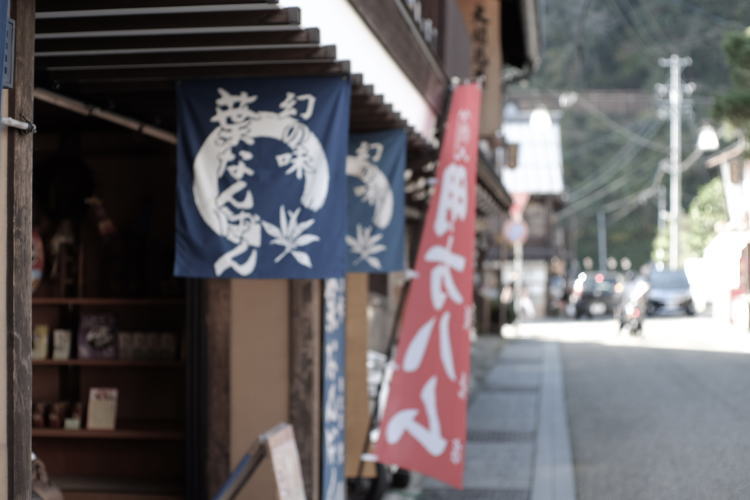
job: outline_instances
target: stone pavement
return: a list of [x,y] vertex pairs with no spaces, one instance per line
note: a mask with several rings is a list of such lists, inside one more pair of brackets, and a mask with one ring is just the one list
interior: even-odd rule
[[408,489],[389,493],[386,500],[413,498],[428,500],[576,500],[575,487],[558,344],[528,340],[501,340],[497,337],[482,336],[474,343],[472,356],[473,370],[472,390],[469,405],[468,437],[466,451],[465,490],[459,491],[430,478],[414,475]]

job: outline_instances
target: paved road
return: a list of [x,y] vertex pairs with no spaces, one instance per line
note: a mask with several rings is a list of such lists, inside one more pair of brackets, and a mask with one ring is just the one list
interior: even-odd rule
[[709,318],[648,318],[643,338],[617,336],[614,321],[596,321],[531,323],[520,326],[520,336],[559,341],[562,356],[564,380],[578,500],[631,500],[750,499],[750,339],[750,335],[736,335],[718,327]]

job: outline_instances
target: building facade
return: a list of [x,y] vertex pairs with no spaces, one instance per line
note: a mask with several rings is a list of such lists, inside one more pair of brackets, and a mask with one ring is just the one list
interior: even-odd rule
[[[67,498],[204,498],[216,492],[259,434],[285,420],[294,426],[308,499],[323,498],[323,453],[324,283],[318,279],[234,279],[174,278],[172,271],[175,226],[177,139],[176,87],[179,81],[242,78],[339,77],[351,85],[349,132],[403,129],[407,136],[406,257],[417,248],[420,222],[429,196],[445,103],[450,94],[450,77],[486,79],[482,135],[491,141],[500,123],[504,51],[513,55],[513,64],[527,70],[537,64],[535,3],[486,0],[402,1],[325,0],[312,5],[292,0],[243,2],[109,0],[101,3],[12,0],[9,13],[15,24],[12,86],[4,92],[3,115],[35,125],[36,135],[9,127],[2,130],[2,190],[9,200],[0,211],[0,232],[7,257],[0,267],[4,298],[0,307],[5,363],[0,430],[0,481],[8,498],[30,498],[32,447]],[[346,278],[346,476],[356,476],[369,422],[366,363],[367,347],[386,350],[404,283],[404,273],[373,274],[351,273]],[[501,217],[510,201],[488,158],[479,170],[479,217]],[[267,464],[257,471],[240,498],[271,498],[275,481]],[[83,357],[82,333],[101,344],[98,354]],[[92,415],[115,420],[115,427],[89,428]],[[484,239],[488,249],[497,240],[491,232]]]

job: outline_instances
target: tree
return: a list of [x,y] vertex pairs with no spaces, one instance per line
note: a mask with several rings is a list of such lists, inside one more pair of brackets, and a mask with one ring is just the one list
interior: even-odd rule
[[[717,176],[700,188],[690,204],[687,213],[683,217],[680,224],[682,229],[681,244],[681,254],[684,258],[695,257],[702,257],[704,249],[715,235],[718,226],[722,223],[727,221],[726,209],[721,178]],[[669,243],[668,225],[664,225],[663,230],[658,232],[653,242],[652,258],[656,261],[663,261],[668,253]]]
[[684,242],[685,256],[701,257],[710,240],[715,236],[717,227],[719,224],[727,221],[726,209],[721,178],[717,176],[701,188],[690,204],[685,223]]
[[[616,112],[607,110],[609,119],[665,148],[668,143],[668,127],[666,122],[659,124],[657,116],[658,104],[651,97],[655,82],[665,82],[669,74],[657,64],[658,59],[674,53],[693,58],[693,65],[685,69],[684,80],[697,83],[696,92],[689,98],[695,113],[685,115],[682,158],[686,157],[692,149],[700,123],[712,113],[715,94],[742,89],[741,84],[731,85],[730,72],[736,65],[722,55],[722,42],[727,32],[741,30],[750,23],[750,2],[733,0],[571,0],[561,1],[541,0],[540,5],[544,51],[540,70],[531,77],[530,86],[536,89],[552,90],[621,89],[640,90],[647,104]],[[594,200],[567,220],[576,229],[571,236],[579,258],[585,255],[596,255],[596,233],[595,214],[614,200],[628,200],[650,183],[659,163],[668,154],[656,152],[652,148],[642,149],[625,161],[617,161],[619,150],[630,140],[579,105],[565,111],[562,128],[566,188],[572,204],[576,197],[592,197],[595,193],[580,189],[598,178],[597,191],[606,190],[606,195]],[[628,256],[636,266],[648,260],[652,249],[652,238],[656,232],[656,200],[652,198],[618,220],[617,212],[608,214],[609,252],[616,257]],[[697,165],[684,174],[682,205],[686,209],[700,187],[712,178],[708,170]],[[736,59],[749,60],[743,43],[735,42]],[[744,108],[733,102],[729,108],[737,112]],[[750,86],[743,79],[748,98]]]
[[750,133],[750,26],[743,32],[733,32],[728,35],[724,44],[724,49],[729,62],[732,85],[727,93],[717,98],[714,111],[717,118],[726,120],[744,132],[746,136]]

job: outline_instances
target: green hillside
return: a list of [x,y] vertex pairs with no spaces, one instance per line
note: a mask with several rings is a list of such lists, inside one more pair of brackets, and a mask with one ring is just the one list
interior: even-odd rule
[[[656,196],[641,200],[635,195],[652,184],[660,160],[668,156],[669,124],[659,112],[661,105],[654,91],[654,84],[667,81],[667,70],[659,66],[658,59],[673,53],[693,58],[693,64],[684,71],[684,80],[696,83],[696,88],[683,117],[683,158],[693,150],[698,127],[712,116],[715,96],[729,92],[731,82],[729,64],[722,46],[730,33],[741,31],[750,24],[750,3],[730,0],[572,0],[564,2],[542,0],[540,4],[544,37],[543,65],[528,83],[533,91],[576,91],[585,98],[565,111],[562,124],[566,186],[574,212],[566,221],[577,236],[571,246],[579,257],[596,255],[595,217],[597,211],[607,208],[609,221],[609,254],[618,257],[629,256],[636,265],[649,260],[657,222]],[[595,89],[624,89],[640,91],[640,104],[624,110],[597,109],[585,101],[586,92]],[[707,171],[699,161],[683,177],[683,206],[687,208],[700,187],[708,182],[715,173]]]

